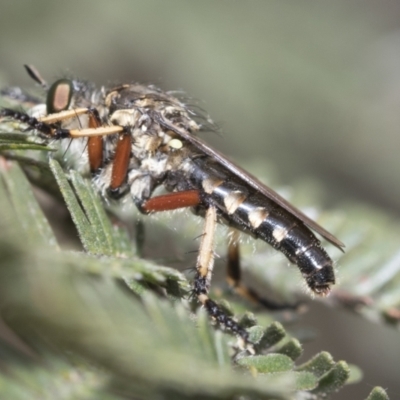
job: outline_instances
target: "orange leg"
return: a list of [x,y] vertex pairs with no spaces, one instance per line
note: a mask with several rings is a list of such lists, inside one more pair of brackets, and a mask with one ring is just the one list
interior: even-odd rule
[[121,134],[118,141],[112,167],[111,181],[109,190],[111,195],[118,196],[120,187],[124,184],[126,180],[129,163],[131,152],[131,135],[127,134]]
[[142,205],[141,210],[146,213],[155,212],[166,211],[173,210],[181,208],[193,207],[199,205],[201,202],[200,195],[199,191],[195,190],[189,190],[180,192],[170,193],[152,198],[148,200]]
[[[154,197],[142,203],[136,203],[138,210],[144,214],[148,214],[154,212],[159,212],[173,210],[181,208],[192,207],[199,205],[201,201],[199,193],[197,190],[189,190],[187,191],[171,193]],[[142,221],[140,218],[136,224],[136,243],[139,256],[142,253],[144,240],[144,226]]]
[[[103,136],[94,136],[88,138],[88,153],[89,159],[90,169],[92,173],[96,173],[102,166],[103,162]],[[89,115],[89,128],[97,128],[101,126],[101,122],[99,116],[92,112]]]

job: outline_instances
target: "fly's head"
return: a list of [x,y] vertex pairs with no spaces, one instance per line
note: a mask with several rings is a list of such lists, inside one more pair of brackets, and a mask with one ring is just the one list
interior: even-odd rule
[[[43,103],[39,101],[28,111],[30,115],[37,118],[42,118],[48,116],[54,116],[53,121],[60,127],[68,129],[83,129],[88,127],[88,115],[76,115],[72,113],[68,118],[64,118],[62,114],[69,110],[73,110],[79,108],[96,108],[100,115],[104,115],[104,108],[101,101],[101,90],[96,89],[94,85],[88,82],[80,80],[63,78],[56,81],[50,85],[43,81],[42,86],[46,92],[45,99]],[[45,138],[47,136],[40,135]]]

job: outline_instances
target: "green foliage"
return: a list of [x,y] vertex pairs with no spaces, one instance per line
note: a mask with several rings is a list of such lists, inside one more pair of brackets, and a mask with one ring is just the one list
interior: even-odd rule
[[[203,310],[192,311],[186,299],[190,285],[184,276],[176,270],[139,258],[125,229],[112,224],[101,201],[88,181],[74,171],[65,172],[57,161],[50,160],[49,166],[18,153],[9,153],[9,148],[24,150],[23,142],[19,148],[13,136],[2,136],[0,140],[9,143],[5,147],[7,158],[17,158],[25,169],[40,165],[38,181],[46,169],[51,171],[76,227],[85,252],[76,252],[59,249],[52,230],[35,199],[28,181],[17,163],[3,162],[1,166],[0,197],[0,214],[3,234],[0,238],[0,299],[2,306],[2,317],[7,324],[29,347],[15,349],[5,341],[0,341],[0,348],[10,366],[0,378],[0,392],[7,398],[19,399],[74,398],[92,399],[151,398],[158,397],[184,399],[194,398],[231,399],[243,396],[247,399],[290,399],[294,398],[321,399],[338,390],[350,381],[357,381],[350,373],[357,370],[348,366],[344,361],[335,362],[328,353],[322,352],[299,366],[296,361],[303,351],[299,340],[290,336],[278,321],[264,326],[258,325],[254,316],[246,312],[241,321],[248,327],[256,354],[252,355],[239,347],[232,336],[212,327]],[[341,226],[341,219],[323,213],[321,217],[334,232],[345,230],[339,236],[349,243],[349,255],[355,251],[363,236],[356,235],[351,242],[351,232]],[[367,399],[387,399],[382,389],[376,388]],[[284,296],[293,289],[289,286],[281,285]],[[255,254],[251,259],[257,267],[257,259]],[[187,232],[184,220],[181,231]]]
[[367,400],[389,400],[389,398],[386,393],[386,392],[383,388],[379,387],[377,387],[373,389],[371,393],[368,397]]

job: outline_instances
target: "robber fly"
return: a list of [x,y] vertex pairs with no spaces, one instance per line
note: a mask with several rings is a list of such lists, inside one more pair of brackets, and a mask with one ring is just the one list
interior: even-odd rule
[[[298,266],[310,290],[317,295],[326,296],[335,282],[333,263],[312,230],[342,251],[344,244],[268,187],[201,140],[196,134],[200,128],[191,109],[170,93],[162,91],[154,87],[137,84],[125,84],[115,87],[98,89],[92,84],[77,80],[61,79],[49,86],[32,66],[26,66],[29,75],[47,90],[46,104],[42,104],[15,88],[8,90],[5,94],[22,102],[30,102],[35,104],[30,114],[5,108],[0,111],[1,117],[21,122],[47,140],[60,140],[67,139],[72,143],[83,143],[83,148],[87,148],[87,163],[91,171],[95,187],[107,197],[119,198],[129,193],[140,212],[145,214],[188,207],[205,218],[193,285],[193,292],[212,317],[246,340],[248,334],[208,296],[214,260],[214,235],[217,223],[227,224],[232,230],[246,233],[263,240],[284,254],[288,260]],[[240,276],[238,240],[230,240],[228,252],[228,281],[239,293],[253,300],[259,300],[256,294],[241,283]],[[153,190],[162,185],[169,193],[152,197]]]

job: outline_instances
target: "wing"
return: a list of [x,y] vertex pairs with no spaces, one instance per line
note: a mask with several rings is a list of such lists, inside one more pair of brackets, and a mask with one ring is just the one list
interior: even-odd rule
[[222,154],[209,146],[207,144],[197,137],[192,135],[183,129],[178,128],[161,118],[160,118],[158,122],[168,129],[172,131],[195,146],[209,156],[216,160],[236,176],[244,181],[253,188],[275,202],[280,206],[306,224],[310,228],[319,234],[324,238],[343,252],[344,244],[338,239],[294,206],[273,190],[265,185],[252,175],[231,161]]

